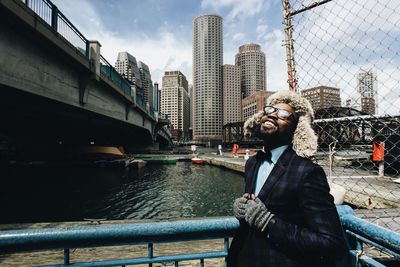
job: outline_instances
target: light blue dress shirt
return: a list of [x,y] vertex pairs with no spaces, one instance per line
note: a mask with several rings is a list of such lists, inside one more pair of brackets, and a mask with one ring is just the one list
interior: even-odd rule
[[[261,164],[258,172],[256,184],[255,193],[256,197],[259,193],[262,187],[266,181],[273,168],[281,156],[288,146],[289,145],[284,145],[279,147],[278,147],[271,150],[271,162],[270,162],[266,160],[262,163]],[[264,149],[263,147],[263,151],[265,152]]]

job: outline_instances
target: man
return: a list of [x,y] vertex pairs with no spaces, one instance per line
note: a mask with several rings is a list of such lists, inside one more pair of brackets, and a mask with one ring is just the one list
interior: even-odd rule
[[270,96],[263,111],[256,114],[245,123],[245,134],[260,137],[264,142],[264,148],[246,162],[245,171],[246,182],[244,195],[235,200],[233,209],[235,217],[240,221],[240,227],[231,244],[228,257],[228,266],[248,267],[287,266],[334,266],[335,261],[343,256],[344,248],[344,239],[338,215],[332,197],[329,192],[329,186],[323,169],[311,160],[317,149],[317,138],[311,126],[314,117],[313,110],[309,102],[294,92],[286,91],[280,91]]

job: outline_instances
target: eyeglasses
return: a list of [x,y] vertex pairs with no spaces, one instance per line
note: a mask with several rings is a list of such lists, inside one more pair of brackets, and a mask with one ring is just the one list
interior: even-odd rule
[[278,118],[284,120],[288,120],[294,114],[287,110],[274,107],[270,106],[265,106],[264,109],[264,113],[265,115],[269,115],[275,112]]

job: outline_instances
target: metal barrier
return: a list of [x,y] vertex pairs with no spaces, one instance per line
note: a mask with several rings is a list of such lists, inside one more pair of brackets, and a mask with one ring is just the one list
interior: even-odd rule
[[100,70],[101,74],[102,74],[108,78],[115,84],[122,89],[122,91],[126,94],[130,96],[132,96],[131,87],[130,83],[120,75],[117,71],[104,57],[100,55]]
[[[59,228],[16,230],[0,231],[0,253],[12,253],[41,250],[53,250],[62,249],[64,253],[64,263],[56,266],[74,265],[79,266],[117,266],[147,264],[173,262],[176,267],[181,261],[200,260],[200,266],[204,266],[204,259],[217,258],[225,258],[228,252],[229,240],[239,226],[239,222],[233,218],[217,218],[211,219],[125,224],[121,224]],[[337,206],[337,207],[346,236],[349,254],[336,266],[361,266],[366,263],[370,266],[384,266],[376,260],[364,254],[363,244],[372,245],[375,249],[390,255],[395,259],[400,260],[400,234],[385,229],[356,217],[352,209],[348,206]],[[110,246],[132,245],[147,244],[147,257],[93,261],[93,262],[72,262],[70,256],[70,249]],[[208,240],[210,239],[223,239],[223,251],[218,251],[158,256],[154,254],[154,245],[158,243],[199,240]]]
[[284,22],[283,37],[285,39],[288,86],[311,101],[317,119],[314,125],[319,141],[319,164],[331,172],[330,182],[346,188],[345,202],[357,207],[368,208],[368,218],[377,218],[381,225],[396,231],[400,228],[400,218],[397,214],[400,207],[400,132],[399,91],[400,77],[399,50],[398,46],[400,21],[400,9],[399,2],[395,0],[376,1],[358,0],[282,0],[283,6]]
[[[121,224],[80,227],[36,229],[5,231],[0,231],[0,251],[3,253],[11,253],[27,251],[64,249],[64,263],[58,266],[71,265],[70,253],[70,249],[81,248],[107,246],[119,246],[131,244],[148,244],[148,257],[124,259],[118,259],[102,261],[73,263],[76,265],[83,266],[117,266],[158,263],[167,262],[174,262],[177,267],[179,261],[196,260],[200,260],[200,266],[204,265],[204,259],[215,258],[223,258],[227,256],[228,244],[228,238],[232,237],[239,224],[237,220],[233,218],[226,218],[222,219],[211,219],[180,221],[139,223],[133,224]],[[153,249],[154,243],[161,242],[170,242],[213,239],[219,239],[223,237],[224,250],[211,252],[162,256],[157,256],[153,254]]]
[[400,234],[364,220],[356,217],[354,211],[348,206],[344,205],[342,206],[338,206],[338,210],[340,217],[342,226],[345,232],[348,250],[348,255],[339,265],[340,266],[386,266],[367,255],[371,252],[366,250],[375,250],[390,256],[390,260],[400,262]]
[[[89,42],[71,22],[58,9],[50,0],[22,0],[26,5],[56,31],[78,51],[84,56],[88,58],[89,56]],[[125,94],[131,96],[134,102],[134,92],[132,92],[131,85],[104,57],[100,55],[100,70],[101,74],[108,78],[115,84],[122,89]],[[141,95],[136,94],[136,105],[140,106],[145,111],[154,119],[154,112],[147,111],[146,102]]]
[[84,56],[88,57],[88,41],[72,23],[65,17],[51,1],[47,0],[25,0],[23,2],[56,31],[79,51]]

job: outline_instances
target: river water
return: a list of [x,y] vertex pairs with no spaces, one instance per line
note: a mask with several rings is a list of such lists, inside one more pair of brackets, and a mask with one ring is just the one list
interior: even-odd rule
[[95,167],[52,166],[37,164],[26,166],[16,166],[10,165],[2,168],[1,172],[0,201],[0,223],[75,221],[86,219],[106,219],[110,220],[129,219],[164,219],[193,217],[232,216],[232,204],[235,198],[241,195],[244,189],[244,180],[242,174],[216,167],[195,165],[190,162],[177,162],[177,165],[147,165],[142,170],[109,168],[99,166]]

